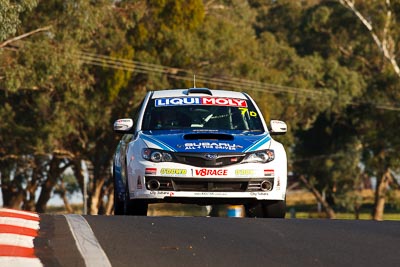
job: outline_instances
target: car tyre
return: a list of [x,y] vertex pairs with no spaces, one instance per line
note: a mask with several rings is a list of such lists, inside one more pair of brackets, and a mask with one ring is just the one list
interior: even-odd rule
[[286,205],[285,200],[265,200],[263,201],[259,201],[256,203],[247,204],[245,205],[245,209],[246,217],[253,218],[257,217],[258,218],[283,218],[285,217],[286,209]]
[[126,212],[126,215],[145,216],[147,216],[148,207],[148,203],[144,200],[128,200]]
[[286,210],[286,201],[284,200],[277,200],[275,201],[261,201],[261,207],[264,219],[265,218],[285,218]]
[[121,195],[119,191],[118,193],[118,188],[116,184],[116,181],[115,172],[113,172],[113,176],[114,192],[114,215],[124,215],[124,200],[121,200],[119,196]]
[[122,201],[118,199],[118,195],[115,189],[114,190],[114,215],[124,215],[124,201]]
[[127,187],[125,191],[124,212],[125,215],[144,216],[147,216],[148,206],[148,205],[147,201],[138,199],[131,200],[129,196],[128,184]]
[[252,218],[259,217],[263,217],[263,213],[261,208],[261,204],[257,202],[255,203],[249,203],[244,205],[245,213],[245,217]]

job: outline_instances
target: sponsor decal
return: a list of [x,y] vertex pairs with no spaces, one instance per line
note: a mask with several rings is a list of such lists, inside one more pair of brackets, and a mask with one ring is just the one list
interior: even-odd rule
[[194,195],[197,196],[227,196],[228,194],[229,193],[221,192],[195,192]]
[[253,175],[255,174],[255,170],[251,169],[238,169],[240,170],[235,170],[235,175],[238,176],[248,176]]
[[274,170],[272,169],[273,170],[269,169],[271,170],[264,170],[264,176],[269,177],[274,177]]
[[207,149],[217,149],[230,150],[234,150],[243,148],[244,147],[236,144],[231,144],[223,142],[189,142],[191,143],[186,143],[184,144],[185,148],[185,150]]
[[157,168],[145,168],[145,174],[156,175],[157,171]]
[[166,106],[183,105],[199,105],[228,106],[243,107],[247,107],[247,103],[246,100],[242,99],[229,98],[207,97],[176,97],[174,98],[164,98],[156,99],[155,102],[155,106],[158,107]]
[[132,126],[132,121],[128,119],[120,119],[116,121],[114,125],[114,128],[118,130],[127,130],[131,128]]
[[137,189],[142,189],[142,187],[141,176],[138,176],[137,183]]
[[167,191],[155,191],[154,193],[158,195],[168,195],[171,193]]
[[226,176],[228,171],[225,169],[198,169],[200,170],[195,170],[195,175],[198,176]]
[[279,190],[280,190],[280,178],[278,175],[277,180],[276,189]]
[[120,119],[116,121],[118,122],[116,123],[128,123],[132,121],[129,119]]
[[175,169],[167,168],[163,168],[160,170],[160,174],[163,175],[185,175],[187,174],[187,170],[185,169]]
[[282,121],[277,120],[273,120],[274,123],[277,124],[281,124],[282,126],[286,125],[286,123]]
[[249,194],[252,196],[267,196],[270,194],[267,192],[253,192]]

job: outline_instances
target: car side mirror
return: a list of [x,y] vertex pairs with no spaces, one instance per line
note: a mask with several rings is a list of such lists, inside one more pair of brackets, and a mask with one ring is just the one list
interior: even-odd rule
[[278,120],[271,120],[270,123],[270,134],[273,135],[284,135],[287,131],[287,124],[285,122]]
[[129,118],[125,118],[123,119],[119,119],[114,122],[114,127],[113,125],[114,132],[119,133],[124,133],[122,134],[128,133],[132,130],[133,126],[133,120]]

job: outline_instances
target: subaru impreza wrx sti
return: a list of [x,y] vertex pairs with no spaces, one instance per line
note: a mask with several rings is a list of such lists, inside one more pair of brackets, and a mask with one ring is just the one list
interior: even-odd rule
[[282,144],[274,140],[271,136],[287,133],[286,122],[271,119],[269,130],[254,100],[246,93],[222,90],[213,90],[205,88],[190,88],[186,89],[160,90],[148,92],[144,98],[134,117],[115,120],[114,131],[123,135],[116,149],[113,165],[114,191],[114,214],[147,215],[148,205],[154,203],[189,203],[203,205],[225,204],[244,205],[247,216],[284,218],[285,214],[285,200],[287,181],[287,159],[285,150]]

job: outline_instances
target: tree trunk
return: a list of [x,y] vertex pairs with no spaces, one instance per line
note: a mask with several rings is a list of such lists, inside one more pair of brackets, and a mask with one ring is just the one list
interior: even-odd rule
[[83,172],[81,164],[81,159],[75,159],[72,163],[72,167],[73,171],[78,183],[81,190],[82,195],[84,195],[84,183],[85,181]]
[[38,200],[36,204],[36,211],[39,213],[45,213],[47,204],[51,196],[52,191],[54,187],[56,184],[56,182],[53,177],[49,177],[44,184],[42,184],[41,192]]
[[321,203],[324,208],[325,212],[329,219],[335,219],[336,217],[334,210],[330,207],[329,203],[325,200],[316,188],[308,182],[308,180],[302,175],[300,175],[300,179],[312,193],[317,200],[317,201]]
[[[106,215],[111,215],[113,210],[114,194],[114,188],[113,183],[109,183],[105,189],[105,190],[102,191],[102,194],[100,200],[101,200],[99,204],[99,214]],[[100,214],[100,210],[101,208],[101,212]],[[107,199],[106,200],[106,201],[103,200]]]
[[8,179],[9,173],[3,174],[5,173],[0,173],[1,175],[1,188],[3,200],[3,206],[8,208],[15,209],[21,209],[22,204],[26,197],[26,193],[22,186],[15,181],[16,179],[12,180]]
[[89,214],[95,215],[100,214],[106,214],[106,205],[104,204],[103,197],[108,194],[106,187],[105,189],[106,182],[110,179],[111,175],[111,170],[108,164],[105,163],[104,160],[101,160],[100,163],[93,163],[93,165],[88,165],[89,179],[91,181],[90,186],[88,203],[89,205]]
[[114,189],[113,187],[109,190],[108,191],[108,200],[106,204],[105,213],[105,215],[111,215],[113,213],[114,203]]
[[32,184],[28,183],[26,191],[27,192],[29,193],[29,196],[28,196],[24,199],[23,210],[31,211],[35,211],[36,192],[38,187],[37,183]]
[[382,221],[384,212],[386,193],[387,193],[387,189],[393,178],[390,173],[390,169],[387,169],[378,182],[375,193],[375,201],[374,208],[373,219],[378,221]]
[[40,213],[44,213],[46,212],[47,204],[51,197],[51,194],[54,188],[55,187],[60,176],[69,165],[65,164],[62,168],[60,168],[60,164],[63,160],[56,157],[52,157],[54,158],[50,161],[50,166],[48,174],[48,176],[45,182],[42,186],[40,195],[38,200],[36,204],[36,212]]
[[75,176],[78,182],[83,198],[83,214],[86,215],[87,213],[88,200],[87,195],[87,187],[85,179],[84,171],[82,168],[82,161],[84,161],[80,158],[76,158],[73,162],[72,168]]
[[60,189],[60,194],[62,199],[64,203],[65,208],[68,214],[74,213],[74,211],[70,204],[69,205],[69,201],[67,197],[67,194],[65,186],[63,179],[61,182]]
[[90,214],[95,215],[97,215],[99,210],[99,199],[101,195],[101,191],[104,184],[104,179],[96,179],[98,180],[94,183],[94,187],[90,196],[90,201],[89,199],[90,207]]
[[357,17],[370,33],[375,43],[385,58],[392,66],[396,74],[400,77],[400,68],[396,60],[396,52],[394,48],[394,44],[393,37],[389,35],[389,29],[394,26],[392,23],[392,10],[393,8],[389,0],[386,0],[386,15],[384,25],[381,30],[380,34],[377,33],[369,19],[361,14],[357,9],[354,4],[354,0],[338,0],[342,5],[350,9]]
[[[3,206],[8,208],[15,209],[21,209],[22,204],[25,198],[25,191],[21,190],[15,190],[11,189],[11,191],[8,187],[10,186],[2,185],[3,204]],[[3,189],[4,187],[6,190]]]

